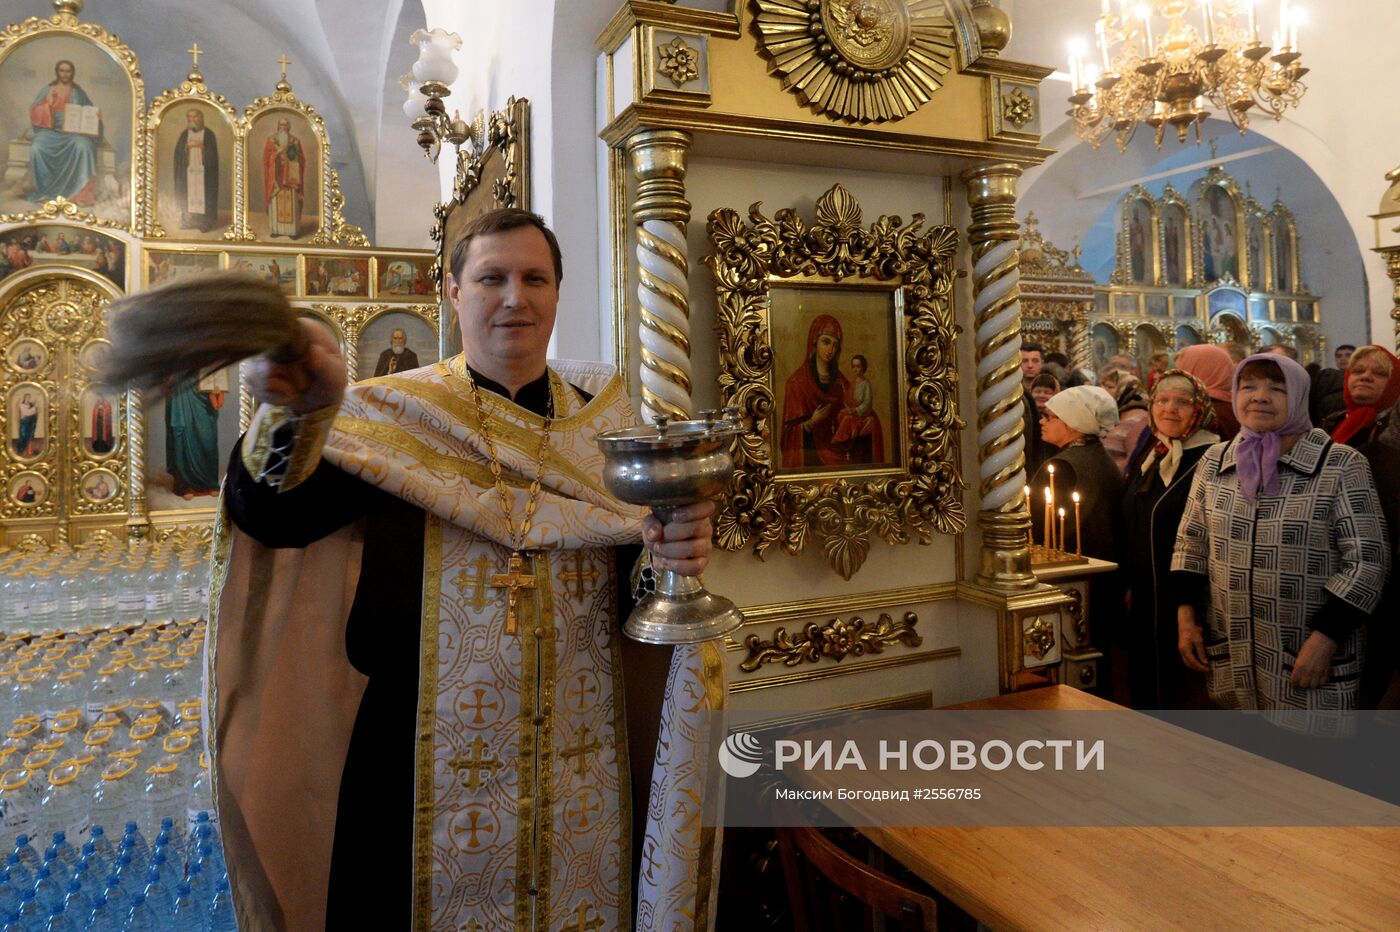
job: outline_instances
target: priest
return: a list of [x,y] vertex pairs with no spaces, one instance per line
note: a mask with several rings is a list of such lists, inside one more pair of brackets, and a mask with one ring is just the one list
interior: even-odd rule
[[[633,543],[644,539],[651,566],[698,574],[710,556],[712,502],[690,507],[665,526],[610,497],[603,487],[596,433],[629,424],[632,415],[619,377],[598,378],[600,366],[545,364],[563,270],[557,240],[538,215],[505,208],[472,221],[452,251],[447,291],[461,326],[464,352],[438,364],[357,384],[347,390],[344,363],[333,340],[315,326],[305,327],[312,348],[297,364],[255,360],[245,370],[261,406],[231,459],[215,561],[216,598],[208,663],[216,789],[240,928],[620,929],[632,925],[632,772],[649,773],[650,749],[629,769],[627,730],[620,621],[632,593]],[[685,790],[677,762],[657,766],[636,906],[639,927],[699,928],[708,923],[713,846],[694,821],[662,823],[685,809],[669,796]],[[695,734],[694,728],[668,718],[716,704],[714,648],[678,652],[668,691],[629,684],[627,707],[639,707],[669,735]]]

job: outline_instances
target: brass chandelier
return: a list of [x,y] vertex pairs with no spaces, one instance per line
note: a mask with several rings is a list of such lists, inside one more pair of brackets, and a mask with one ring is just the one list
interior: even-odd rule
[[[1200,140],[1200,125],[1213,110],[1223,111],[1243,135],[1249,125],[1249,113],[1257,106],[1278,121],[1285,110],[1298,104],[1307,88],[1300,80],[1307,73],[1298,50],[1298,29],[1301,18],[1288,0],[1279,0],[1279,27],[1270,46],[1261,41],[1255,0],[1103,0],[1096,27],[1099,64],[1086,60],[1083,44],[1070,48],[1071,117],[1081,138],[1097,148],[1110,133],[1116,133],[1119,150],[1125,150],[1141,122],[1153,127],[1159,150],[1168,125],[1175,128],[1182,143],[1192,128]],[[1155,20],[1166,19],[1165,30]]]

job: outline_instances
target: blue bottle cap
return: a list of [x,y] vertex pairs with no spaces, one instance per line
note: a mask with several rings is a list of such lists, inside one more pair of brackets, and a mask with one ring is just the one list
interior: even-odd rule
[[94,838],[105,835],[104,828],[100,825],[94,825],[90,832],[90,836]]
[[128,821],[125,826],[125,831],[128,833],[133,833],[138,831],[138,823],[135,821]]
[[22,833],[17,836],[16,843],[16,847],[23,847],[29,843],[29,835]]
[[62,830],[54,832],[53,838],[54,844],[57,845],[65,841],[66,841],[66,832]]

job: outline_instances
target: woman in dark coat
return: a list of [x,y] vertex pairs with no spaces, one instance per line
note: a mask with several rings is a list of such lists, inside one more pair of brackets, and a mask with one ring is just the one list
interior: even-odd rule
[[[1043,543],[1043,521],[1036,520],[1044,489],[1052,483],[1056,507],[1064,507],[1068,514],[1063,549],[1074,554],[1080,546],[1070,505],[1072,492],[1079,492],[1083,555],[1115,561],[1116,539],[1116,503],[1121,495],[1122,477],[1100,440],[1119,422],[1115,399],[1100,387],[1078,386],[1060,392],[1047,401],[1040,423],[1042,438],[1046,443],[1059,448],[1039,469],[1032,481],[1033,533],[1037,542]],[[1050,470],[1054,466],[1053,481]]]
[[1154,387],[1149,408],[1150,441],[1129,464],[1121,505],[1123,543],[1118,555],[1128,617],[1124,639],[1128,657],[1127,681],[1133,707],[1141,709],[1210,708],[1203,675],[1186,669],[1177,650],[1177,604],[1162,591],[1167,587],[1173,548],[1196,466],[1210,445],[1221,440],[1213,431],[1214,413],[1207,387],[1198,379],[1178,368],[1168,371]]
[[[1392,550],[1392,571],[1383,591],[1380,605],[1372,615],[1367,626],[1368,638],[1359,699],[1361,708],[1400,709],[1400,638],[1395,630],[1400,611],[1400,570],[1395,569],[1396,559]],[[1392,546],[1400,545],[1400,400],[1389,408],[1380,412],[1369,442],[1359,448],[1369,463]]]

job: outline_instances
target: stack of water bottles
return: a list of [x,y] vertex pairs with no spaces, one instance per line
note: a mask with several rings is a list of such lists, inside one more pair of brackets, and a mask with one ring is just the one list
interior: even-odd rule
[[155,545],[132,545],[105,540],[73,548],[61,547],[49,551],[31,552],[16,549],[0,552],[0,633],[38,635],[90,626],[102,627],[197,617],[206,613],[208,598],[208,556],[206,546],[166,542]]
[[181,931],[234,929],[226,870],[213,808],[203,736],[202,659],[208,586],[204,552],[196,548],[98,545],[52,553],[0,552],[0,841],[16,838],[8,859],[0,846],[0,931],[170,929]]
[[79,851],[62,831],[56,832],[41,858],[29,835],[20,833],[0,875],[0,912],[4,912],[3,932],[157,932],[237,932],[217,829],[203,811],[185,829],[184,820],[163,819],[154,843],[148,843],[136,821],[127,822],[119,841],[114,844],[100,825],[92,825]]

